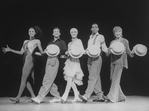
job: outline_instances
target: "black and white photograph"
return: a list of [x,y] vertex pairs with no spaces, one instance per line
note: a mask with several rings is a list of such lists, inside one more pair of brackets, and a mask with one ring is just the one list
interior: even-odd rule
[[149,46],[149,0],[2,0],[0,4],[1,20],[1,30],[0,45],[1,49],[0,54],[0,63],[1,67],[0,78],[0,111],[149,111],[149,56],[148,52]]

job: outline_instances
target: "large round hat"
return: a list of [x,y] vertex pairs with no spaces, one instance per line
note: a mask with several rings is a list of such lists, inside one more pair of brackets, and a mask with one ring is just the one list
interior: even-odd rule
[[114,55],[120,55],[125,51],[125,47],[123,43],[119,41],[116,41],[114,42],[110,45],[111,51]]
[[75,45],[71,47],[69,51],[69,55],[74,58],[80,58],[83,54],[84,53],[81,47],[77,46],[75,46]]
[[47,46],[46,51],[47,55],[52,56],[57,56],[60,52],[60,50],[58,46],[54,44],[51,44]]
[[147,52],[147,47],[145,45],[141,44],[136,44],[138,45],[135,45],[134,49],[133,49],[136,55],[141,56],[145,56]]
[[87,55],[90,57],[98,57],[100,55],[101,51],[100,47],[95,45],[92,45],[88,47],[87,50]]

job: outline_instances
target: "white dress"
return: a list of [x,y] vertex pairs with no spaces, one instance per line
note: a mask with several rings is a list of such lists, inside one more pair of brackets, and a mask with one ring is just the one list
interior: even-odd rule
[[[64,77],[66,81],[68,77],[72,77],[74,82],[78,85],[83,85],[82,78],[84,75],[80,65],[80,61],[79,58],[74,58],[70,57],[66,60],[65,65],[63,69],[64,69]],[[76,45],[80,47],[84,52],[84,48],[81,40],[80,39],[76,39],[72,41],[68,44],[68,51],[72,46]]]

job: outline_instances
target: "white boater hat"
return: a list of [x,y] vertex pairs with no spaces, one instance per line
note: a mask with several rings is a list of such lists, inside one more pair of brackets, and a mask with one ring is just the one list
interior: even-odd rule
[[100,55],[101,51],[100,47],[95,45],[92,45],[88,47],[87,50],[87,55],[90,57],[98,57]]
[[125,51],[125,47],[123,43],[119,41],[116,41],[114,42],[110,45],[111,51],[114,55],[120,55]]
[[83,54],[84,53],[82,49],[83,48],[78,47],[80,46],[75,46],[75,45],[71,47],[69,51],[69,55],[74,58],[80,58]]
[[142,44],[139,44],[135,45],[134,49],[133,49],[136,55],[141,56],[145,56],[147,52],[147,47]]
[[52,56],[57,56],[60,52],[60,50],[58,46],[54,44],[51,44],[47,46],[46,51],[47,55]]

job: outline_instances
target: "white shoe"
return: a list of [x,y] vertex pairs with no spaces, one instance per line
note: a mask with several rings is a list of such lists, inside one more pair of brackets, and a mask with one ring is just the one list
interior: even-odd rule
[[41,101],[36,97],[35,98],[31,98],[31,100],[37,104],[40,104]]
[[61,99],[55,98],[49,101],[52,103],[59,102],[61,101]]

